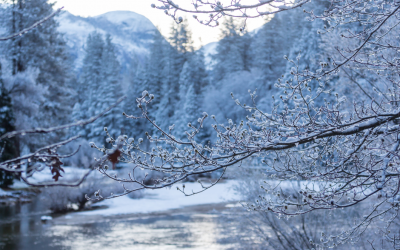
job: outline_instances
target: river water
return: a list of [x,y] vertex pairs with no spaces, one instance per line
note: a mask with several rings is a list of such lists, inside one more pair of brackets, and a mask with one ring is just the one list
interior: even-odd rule
[[147,249],[236,249],[240,246],[235,242],[237,223],[234,219],[225,219],[234,216],[231,209],[226,208],[226,204],[203,205],[194,209],[184,209],[155,214],[148,214],[132,216],[108,217],[97,217],[90,220],[83,217],[78,217],[66,215],[54,216],[53,220],[46,222],[41,222],[41,216],[48,214],[41,206],[40,202],[36,201],[32,203],[5,207],[0,207],[0,249],[15,250],[45,250],[49,249],[54,250],[62,249],[81,250],[96,249],[94,250]]

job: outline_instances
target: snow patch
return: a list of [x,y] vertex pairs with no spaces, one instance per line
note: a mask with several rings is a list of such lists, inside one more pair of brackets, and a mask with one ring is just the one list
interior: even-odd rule
[[[162,211],[180,208],[188,206],[235,201],[239,200],[239,195],[233,191],[233,186],[238,183],[235,181],[228,181],[223,183],[219,183],[210,189],[204,191],[204,192],[191,196],[186,196],[177,190],[177,187],[182,188],[181,184],[175,186],[171,188],[166,188],[158,190],[145,190],[145,198],[139,199],[131,199],[127,196],[120,197],[108,200],[102,201],[96,204],[98,206],[107,206],[106,209],[95,210],[76,213],[82,215],[101,215],[106,216],[122,214],[147,213]],[[197,183],[185,183],[185,190],[189,193],[192,191],[201,191],[201,186]]]
[[11,195],[11,193],[3,190],[3,189],[0,188],[0,197],[2,197]]

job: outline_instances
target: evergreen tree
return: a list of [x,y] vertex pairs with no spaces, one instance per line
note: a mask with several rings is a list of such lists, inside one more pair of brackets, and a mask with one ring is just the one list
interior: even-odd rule
[[[168,52],[168,78],[168,82],[171,96],[170,103],[176,103],[179,99],[178,92],[179,94],[179,77],[183,67],[193,49],[192,34],[188,27],[188,23],[186,19],[182,23],[178,24],[174,22],[171,27],[171,30],[169,39],[171,46]],[[169,113],[170,118],[174,113]]]
[[83,61],[83,65],[81,74],[79,78],[79,86],[78,90],[79,92],[79,100],[81,103],[88,102],[87,106],[89,108],[88,104],[92,103],[92,99],[95,92],[100,85],[103,79],[102,64],[103,51],[105,46],[104,41],[100,33],[94,32],[88,35],[86,43],[86,55]]
[[[326,56],[320,46],[323,44],[321,36],[318,30],[325,25],[328,24],[322,20],[317,19],[312,22],[306,21],[301,27],[297,27],[296,37],[292,37],[292,41],[288,56],[291,60],[295,60],[299,71],[310,70],[308,71],[315,72],[321,69],[321,62],[325,61]],[[330,3],[326,1],[320,1],[313,4],[313,10],[316,15],[321,14],[323,10],[329,7]],[[281,71],[286,73],[282,81],[290,81],[292,77],[291,72],[294,65],[286,60],[286,69]],[[337,98],[333,95],[323,94],[313,102],[317,105],[323,105],[324,100],[334,101]],[[306,16],[303,11],[299,10],[294,11],[292,16],[295,18],[292,22],[296,21],[299,23],[304,20],[305,20]],[[321,87],[319,81],[310,81],[308,85],[311,91],[310,92],[314,92]],[[338,82],[338,77],[336,76],[332,80],[324,83],[327,89],[333,89],[335,84],[331,85],[334,82]]]
[[151,114],[155,115],[158,109],[158,105],[161,100],[163,92],[163,83],[165,83],[165,79],[164,74],[166,70],[166,61],[165,57],[167,46],[163,37],[160,32],[156,30],[153,35],[153,42],[151,46],[149,59],[147,65],[147,72],[140,72],[139,78],[143,78],[141,86],[145,89],[139,89],[140,92],[146,90],[155,96],[155,98],[151,105],[150,110]]
[[[300,69],[301,70],[307,69],[313,71],[317,70],[320,66],[320,63],[322,59],[321,48],[322,40],[318,30],[325,25],[329,25],[327,23],[321,20],[314,20],[313,22],[307,21],[300,27],[296,28],[297,32],[295,37],[292,38],[293,42],[289,54],[288,53],[289,58],[294,59],[300,54],[302,59],[298,61],[302,65],[299,65]],[[313,10],[315,14],[322,14],[323,11],[331,5],[328,1],[321,1],[313,4]],[[292,16],[296,19],[292,21],[292,23],[297,21],[299,23],[305,20],[306,16],[303,11],[299,10],[294,11]],[[294,67],[289,65],[286,67],[286,71],[289,72],[291,67]],[[282,20],[283,25],[288,26],[284,24],[285,20]]]
[[165,128],[169,125],[177,110],[177,106],[180,100],[179,91],[179,77],[183,67],[193,49],[191,34],[187,21],[178,24],[173,23],[169,39],[171,45],[167,51],[166,60],[166,67],[164,72],[165,78],[164,88],[165,94],[160,102],[159,108],[156,116],[156,120],[161,127]]
[[298,29],[293,25],[292,27],[293,13],[290,17],[285,13],[280,13],[262,27],[256,36],[253,42],[254,44],[252,52],[254,59],[253,65],[261,70],[262,74],[260,80],[259,89],[264,90],[271,90],[273,84],[285,70],[286,63],[287,61],[283,59],[283,55],[286,54],[292,45],[294,40],[298,35]]
[[[94,101],[96,109],[95,113],[98,113],[115,103],[118,98],[122,97],[122,90],[119,77],[121,69],[117,58],[115,46],[112,42],[111,36],[108,33],[105,38],[105,44],[102,52],[101,65],[101,74],[103,77],[101,87],[97,89],[96,98]],[[99,137],[104,135],[103,128],[107,127],[111,135],[116,137],[121,134],[123,122],[122,121],[122,108],[120,104],[91,125],[92,128],[89,134],[89,137]]]
[[[115,46],[112,42],[111,36],[107,35],[104,42],[102,35],[96,32],[92,32],[88,37],[86,47],[86,55],[84,59],[84,64],[80,78],[79,96],[80,100],[80,104],[75,105],[73,113],[74,120],[87,119],[98,114],[114,103],[118,98],[122,96],[122,91],[119,79],[120,67],[115,50]],[[84,129],[84,133],[88,139],[102,142],[104,137],[103,127],[107,127],[109,132],[114,136],[120,135],[122,126],[122,110],[119,106],[115,108],[104,115],[104,116],[93,123],[88,125]]]
[[[197,119],[202,116],[202,109],[204,98],[203,93],[208,84],[208,76],[205,69],[204,56],[202,49],[198,52],[193,54],[185,64],[180,75],[179,84],[180,91],[179,89],[180,102],[178,106],[178,111],[175,116],[174,120],[177,124],[176,132],[179,131],[181,138],[186,137],[184,131],[190,130],[187,126],[188,122],[197,127]],[[207,129],[203,128],[200,135],[198,135],[198,139],[202,140],[206,138],[208,133]]]
[[[8,42],[7,57],[11,59],[12,75],[25,71],[29,68],[36,68],[40,71],[36,82],[48,88],[46,99],[41,105],[42,109],[41,115],[38,118],[41,126],[50,126],[55,125],[69,121],[69,116],[71,109],[71,104],[72,92],[69,85],[72,78],[71,75],[70,61],[67,51],[67,47],[62,35],[57,31],[58,25],[56,20],[53,18],[48,20],[38,27],[20,37],[14,38]],[[7,30],[11,33],[21,30],[49,15],[53,12],[54,3],[48,3],[48,0],[13,0],[9,8],[11,12],[11,17],[6,24]]]
[[217,52],[214,56],[216,63],[214,70],[214,80],[219,81],[224,78],[226,74],[243,70],[249,70],[249,63],[250,59],[248,53],[250,40],[250,36],[246,34],[243,36],[240,35],[239,28],[232,17],[229,17],[224,20],[221,31],[221,38],[216,49]]
[[[102,57],[103,51],[105,44],[100,33],[94,32],[88,35],[86,46],[86,55],[83,61],[83,65],[81,74],[79,78],[78,95],[78,103],[75,104],[72,116],[75,121],[87,119],[95,115],[96,113],[96,107],[93,105],[96,98],[96,92],[100,87],[103,79],[102,70]],[[92,128],[91,123],[84,128],[80,128],[78,127],[72,128],[72,133],[75,134],[80,132],[88,136]]]
[[[11,99],[8,93],[3,84],[2,78],[1,63],[0,65],[0,136],[4,135],[4,134],[15,130],[14,123],[14,118],[13,114],[12,109]],[[17,144],[14,138],[8,138],[0,141],[0,162],[1,162],[17,157],[18,153]],[[14,175],[3,170],[0,170],[0,187],[7,187],[13,184]]]

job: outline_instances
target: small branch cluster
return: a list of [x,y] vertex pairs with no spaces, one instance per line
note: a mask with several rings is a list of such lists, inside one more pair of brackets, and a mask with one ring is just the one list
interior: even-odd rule
[[[158,189],[170,186],[192,175],[196,175],[213,172],[219,169],[224,169],[238,160],[229,160],[224,164],[221,163],[214,157],[215,151],[208,147],[204,147],[200,144],[196,143],[195,136],[199,133],[204,121],[208,116],[205,112],[199,120],[197,125],[188,124],[189,131],[186,131],[187,141],[182,141],[176,138],[172,133],[174,126],[170,126],[168,131],[163,130],[152,121],[148,115],[148,105],[154,100],[154,96],[144,91],[142,97],[136,99],[138,108],[142,110],[142,116],[138,117],[123,114],[129,119],[138,119],[143,118],[147,120],[160,131],[161,136],[152,136],[146,133],[148,139],[157,145],[148,151],[142,149],[143,138],[139,138],[136,142],[134,138],[129,138],[126,136],[119,136],[116,140],[105,130],[108,136],[106,141],[114,146],[111,150],[104,147],[99,147],[93,143],[92,146],[103,152],[104,156],[97,160],[100,162],[98,169],[104,175],[116,181],[123,183],[134,183],[139,184],[139,187],[132,189],[127,189],[124,184],[125,194],[113,195],[111,198],[127,194],[142,189]],[[114,164],[113,155],[118,154],[118,161],[135,164],[132,173],[129,174],[128,178],[121,178],[108,173],[109,167],[106,163],[106,160]],[[165,174],[163,178],[152,180],[153,184],[146,184],[148,173],[139,179],[135,173],[137,169],[159,172]],[[217,183],[223,174],[222,173],[220,178],[210,185],[206,186],[202,184],[203,189],[201,192],[209,188]],[[192,195],[197,192],[186,192],[184,188],[180,189],[186,195]],[[168,145],[168,149],[158,146],[161,143]]]
[[255,18],[267,15],[272,15],[282,11],[300,7],[311,0],[302,0],[298,1],[286,0],[273,0],[247,1],[240,0],[224,1],[192,0],[190,4],[184,6],[180,6],[171,0],[157,0],[159,4],[152,4],[151,6],[156,9],[163,10],[165,14],[173,18],[178,23],[182,22],[183,18],[179,16],[182,12],[187,13],[194,14],[193,17],[195,19],[200,23],[208,26],[215,27],[219,25],[219,19],[223,17],[234,17],[243,18],[246,20],[249,18]]
[[26,28],[20,31],[10,35],[4,37],[0,37],[0,41],[4,41],[8,40],[21,36],[34,29],[43,24],[43,23],[57,15],[57,14],[61,12],[61,10],[65,7],[61,7],[54,12],[48,16],[40,20],[29,27]]

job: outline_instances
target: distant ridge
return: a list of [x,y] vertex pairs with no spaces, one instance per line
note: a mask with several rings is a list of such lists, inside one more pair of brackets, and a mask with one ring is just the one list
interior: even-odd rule
[[73,59],[74,59],[76,70],[79,71],[82,66],[82,62],[85,55],[84,49],[88,35],[94,31],[98,32],[105,35],[107,33],[111,35],[118,51],[118,58],[122,66],[122,70],[128,70],[133,59],[139,62],[143,62],[145,58],[149,53],[149,48],[152,41],[152,33],[157,29],[147,18],[139,14],[129,11],[113,11],[93,17],[85,17],[75,16],[65,10],[57,19],[60,25],[58,30],[63,33]]

